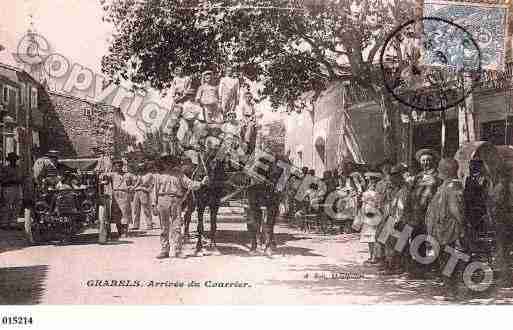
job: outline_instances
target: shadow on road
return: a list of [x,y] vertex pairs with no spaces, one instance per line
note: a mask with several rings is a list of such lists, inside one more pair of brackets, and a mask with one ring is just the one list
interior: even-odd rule
[[48,269],[48,265],[38,265],[36,266],[16,267],[0,268],[0,304],[5,305],[22,305],[39,304],[44,293],[45,289],[44,283],[47,276]]
[[24,235],[24,232],[20,230],[4,230],[0,229],[0,253],[16,250],[22,249],[28,246],[27,242]]
[[306,290],[315,295],[340,296],[341,303],[347,301],[346,297],[354,297],[363,296],[374,298],[370,303],[395,304],[463,304],[467,305],[500,304],[513,304],[513,289],[509,288],[497,290],[493,288],[481,293],[468,291],[457,297],[449,291],[440,278],[431,274],[422,279],[409,278],[405,274],[397,275],[381,275],[376,268],[353,263],[348,263],[343,266],[332,264],[319,264],[304,266],[291,266],[289,271],[301,273],[300,280],[286,280],[269,280],[269,284],[284,286],[294,289]]
[[353,263],[344,265],[343,267],[332,264],[319,264],[297,267],[291,266],[290,271],[300,273],[303,280],[270,280],[270,284],[285,286],[294,289],[306,290],[316,295],[320,294],[328,296],[339,295],[342,303],[349,296],[364,296],[368,298],[375,298],[374,303],[393,303],[397,304],[412,303],[443,303],[444,301],[441,283],[435,280],[414,280],[399,276],[388,276],[378,275],[378,270]]

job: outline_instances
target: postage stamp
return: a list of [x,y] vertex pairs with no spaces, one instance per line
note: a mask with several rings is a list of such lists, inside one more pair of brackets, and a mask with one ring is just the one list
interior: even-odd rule
[[[441,18],[456,23],[472,35],[477,43],[481,53],[481,61],[482,69],[487,70],[504,70],[505,65],[507,20],[506,21],[507,6],[475,3],[468,3],[432,0],[424,1],[424,16]],[[433,60],[427,59],[427,64],[431,64]]]

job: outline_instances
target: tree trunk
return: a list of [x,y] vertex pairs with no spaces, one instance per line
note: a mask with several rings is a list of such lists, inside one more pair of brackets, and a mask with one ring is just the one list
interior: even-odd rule
[[[474,94],[470,93],[462,104],[458,106],[458,115],[459,137],[459,145],[460,147],[466,142],[478,141],[480,138],[480,130],[479,117],[478,113],[474,111],[474,104],[473,95]],[[469,84],[472,84],[472,78],[467,76],[463,79],[465,79],[465,89],[471,88]]]
[[396,106],[392,101],[392,96],[385,92],[383,103],[382,101],[383,127],[384,149],[384,156],[388,159],[395,163],[397,162],[397,158],[399,143],[397,136],[398,114],[398,110]]

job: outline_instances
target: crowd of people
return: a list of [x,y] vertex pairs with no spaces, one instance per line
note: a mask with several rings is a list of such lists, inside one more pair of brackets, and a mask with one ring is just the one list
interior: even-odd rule
[[255,143],[257,120],[261,115],[257,113],[252,93],[247,88],[243,88],[235,68],[227,66],[221,76],[217,77],[212,70],[206,70],[199,76],[199,86],[194,89],[195,75],[189,76],[184,75],[182,67],[174,68],[174,77],[167,92],[166,99],[171,99],[167,104],[171,110],[168,118],[162,128],[163,137],[166,142],[164,146],[166,152],[174,153],[173,147],[178,144],[189,148],[200,149],[205,143],[205,138],[215,130],[222,133],[221,139],[230,139],[234,138],[239,142],[235,152],[244,153],[253,153],[252,147]]
[[[307,214],[315,213],[326,221],[339,220],[344,217],[351,222],[354,231],[360,232],[360,241],[369,245],[369,257],[364,264],[377,267],[385,274],[407,273],[412,276],[421,276],[435,269],[433,265],[444,265],[445,256],[441,253],[438,261],[427,266],[417,260],[433,253],[431,244],[425,243],[420,246],[417,255],[411,255],[410,246],[417,235],[430,235],[439,245],[442,252],[446,246],[462,251],[468,250],[472,237],[478,230],[482,230],[486,220],[486,209],[484,193],[488,183],[486,177],[482,172],[482,162],[478,160],[470,160],[470,175],[464,185],[458,177],[458,162],[452,158],[441,159],[436,151],[428,147],[418,151],[415,156],[421,170],[413,176],[412,171],[405,163],[394,164],[387,160],[365,172],[360,172],[355,164],[349,161],[343,162],[334,172],[326,171],[322,179],[326,187],[325,191],[321,191],[313,184],[307,198],[302,201],[295,200],[289,204],[289,209],[298,219]],[[342,198],[347,197],[353,203],[335,204],[337,219],[331,219],[322,206],[327,196],[334,191]],[[406,246],[399,251],[396,247],[397,239],[388,234],[400,232],[408,225],[412,231]],[[315,171],[304,167],[302,171],[304,175],[315,175]]]

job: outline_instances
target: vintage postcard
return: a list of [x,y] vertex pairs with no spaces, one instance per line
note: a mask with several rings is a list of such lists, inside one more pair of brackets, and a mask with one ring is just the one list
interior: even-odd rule
[[[288,1],[184,0],[4,0],[0,17],[0,202],[0,304],[5,305],[475,305],[513,304],[512,255],[513,239],[513,99],[510,22],[512,8],[509,1],[468,2],[361,0]],[[0,314],[1,326],[32,323],[27,315]]]

